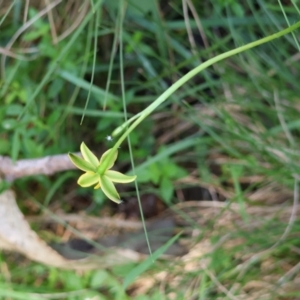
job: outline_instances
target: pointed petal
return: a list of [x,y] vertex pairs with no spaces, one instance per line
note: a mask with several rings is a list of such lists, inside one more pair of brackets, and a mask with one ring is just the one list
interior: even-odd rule
[[99,175],[96,173],[92,172],[88,172],[80,176],[78,180],[78,184],[83,187],[88,187],[93,185],[99,182]]
[[101,187],[99,181],[98,184],[93,188],[95,189],[99,189]]
[[100,177],[100,184],[105,195],[111,200],[119,204],[123,201],[120,200],[120,197],[113,183],[109,180],[107,176],[104,175]]
[[86,161],[80,157],[72,153],[68,153],[68,155],[73,164],[78,168],[86,172],[88,171],[93,172],[95,172],[95,168],[92,164],[87,161]]
[[[112,156],[110,159],[106,168],[106,170],[111,169],[114,164],[116,160],[118,155],[118,151],[116,151]],[[101,164],[105,161],[107,157],[110,153],[113,150],[111,149],[110,149],[106,151],[102,156],[100,160],[100,166],[101,168]]]
[[128,176],[116,171],[111,170],[107,170],[105,173],[105,177],[106,175],[112,182],[123,183],[128,183],[134,181],[136,178],[136,176]]
[[86,143],[82,142],[80,148],[80,150],[84,159],[85,160],[92,164],[95,168],[96,167],[99,165],[99,162],[97,158],[90,150],[85,144]]

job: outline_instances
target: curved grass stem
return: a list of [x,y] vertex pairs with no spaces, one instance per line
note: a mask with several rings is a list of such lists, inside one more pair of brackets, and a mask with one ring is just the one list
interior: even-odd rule
[[248,50],[276,39],[281,37],[295,30],[300,27],[300,21],[287,28],[276,33],[266,37],[242,46],[232,50],[226,52],[216,56],[208,60],[190,71],[182,77],[171,86],[163,93],[151,104],[145,109],[124,123],[114,131],[114,135],[118,134],[127,128],[126,130],[113,147],[113,152],[115,152],[128,135],[131,132],[148,116],[160,105],[165,101],[177,90],[196,75],[210,66],[218,62],[230,57]]

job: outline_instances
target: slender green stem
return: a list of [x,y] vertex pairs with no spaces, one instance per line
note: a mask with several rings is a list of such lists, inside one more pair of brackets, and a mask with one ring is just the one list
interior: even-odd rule
[[[300,27],[300,21],[293,25],[272,35],[229,51],[216,56],[203,63],[186,74],[171,86],[143,111],[139,114],[139,118],[135,120],[127,130],[123,134],[118,140],[114,146],[111,155],[115,152],[131,131],[132,131],[149,115],[160,105],[165,101],[178,89],[182,86],[188,81],[196,75],[205,69],[214,64],[227,58],[243,52],[250,49],[271,41],[289,33]],[[131,119],[126,122],[132,121]],[[124,129],[123,125],[120,126]],[[115,131],[118,131],[118,127]]]
[[124,131],[129,125],[130,124],[140,116],[143,112],[144,111],[142,111],[138,113],[129,119],[128,119],[120,126],[113,131],[112,136],[113,137],[117,136],[118,135]]
[[[120,47],[119,51],[120,57],[119,55],[120,63],[120,74],[121,82],[122,96],[124,112],[125,119],[125,123],[126,125],[128,120],[127,117],[127,111],[125,93],[124,67],[123,58],[123,28],[124,16],[126,8],[126,3],[124,3],[124,0],[120,0],[120,16],[119,37],[119,43]],[[152,252],[150,242],[147,231],[142,205],[137,181],[135,179],[135,185],[139,208],[145,236],[146,241],[150,255],[152,256]],[[131,143],[129,134],[128,136],[128,144],[130,156],[131,164],[133,171],[135,166],[133,156]]]
[[[82,125],[84,118],[86,110],[88,106],[91,94],[91,92],[94,80],[95,71],[97,52],[97,36],[99,25],[100,14],[100,10],[99,8],[96,12],[95,28],[94,47],[94,53],[92,69],[92,73],[91,77],[90,86],[87,99],[85,105],[82,116],[81,120],[80,125]],[[95,10],[93,2],[92,1],[93,9],[94,10]]]
[[9,13],[10,11],[16,3],[16,1],[13,1],[6,11],[5,13],[0,21],[0,27]]
[[107,100],[110,87],[112,73],[114,60],[117,52],[117,45],[119,37],[118,36],[118,32],[117,30],[119,25],[118,23],[121,21],[117,20],[116,28],[115,29],[115,33],[111,53],[109,65],[107,80],[106,84],[104,100],[103,105],[103,110],[106,110]]

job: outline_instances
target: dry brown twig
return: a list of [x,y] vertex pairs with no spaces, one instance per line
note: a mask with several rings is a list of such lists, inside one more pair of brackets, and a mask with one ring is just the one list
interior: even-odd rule
[[60,42],[68,36],[80,25],[84,18],[88,10],[90,2],[91,1],[87,0],[82,4],[82,6],[74,22],[59,36],[54,41],[55,44]]
[[62,268],[73,269],[93,269],[101,267],[107,267],[131,261],[138,261],[143,257],[140,254],[129,249],[118,249],[112,250],[104,256],[90,257],[83,259],[75,260],[67,259],[62,256],[45,243],[30,227],[20,210],[16,202],[14,192],[7,190],[0,194],[0,249],[18,252],[35,261],[48,265]]
[[18,178],[40,174],[49,175],[59,172],[76,168],[71,162],[66,154],[59,155],[47,156],[46,157],[34,159],[24,159],[14,162],[8,157],[0,156],[0,176],[7,181],[11,182]]
[[[19,209],[16,202],[14,194],[10,189],[0,193],[0,249],[4,249],[19,252],[31,259],[49,265],[59,267],[77,269],[93,268],[97,266],[96,262],[91,263],[89,260],[75,261],[66,259],[59,254],[50,247],[32,230]],[[62,171],[73,169],[75,168],[68,158],[67,154],[58,155],[35,159],[25,159],[14,162],[8,157],[0,156],[0,174],[7,180],[11,181],[21,177],[39,174],[50,175]],[[98,262],[98,266],[107,264],[108,261],[113,262],[112,257],[104,262],[102,257]],[[137,259],[137,257],[128,252],[124,252],[128,259]],[[124,255],[119,255],[120,261],[123,261]]]

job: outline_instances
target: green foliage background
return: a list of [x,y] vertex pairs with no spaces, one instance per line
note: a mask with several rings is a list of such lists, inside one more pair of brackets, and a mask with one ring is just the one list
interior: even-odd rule
[[[299,81],[299,50],[295,41],[300,38],[297,30],[294,37],[289,35],[221,62],[198,75],[184,86],[132,133],[130,137],[141,194],[154,193],[168,205],[181,201],[178,191],[185,191],[192,187],[202,187],[200,198],[206,198],[209,188],[216,189],[220,200],[236,201],[242,205],[251,204],[266,205],[292,200],[295,174],[299,174]],[[99,155],[113,144],[106,138],[124,121],[120,69],[119,44],[114,42],[121,18],[118,1],[99,1],[93,0],[83,19],[67,37],[55,45],[51,31],[51,24],[46,14],[18,36],[11,49],[17,58],[1,55],[0,104],[0,155],[8,156],[15,160],[78,151],[80,143],[84,142]],[[123,69],[127,111],[127,117],[134,115],[149,105],[174,82],[197,65],[216,55],[271,34],[299,20],[299,11],[296,1],[282,3],[275,1],[193,1],[196,16],[190,11],[185,21],[182,1],[127,1],[122,32],[124,65]],[[35,264],[29,264],[22,270],[17,266],[11,267],[15,293],[7,296],[16,299],[30,299],[18,292],[46,292],[62,291],[68,293],[60,299],[82,299],[82,295],[97,294],[98,299],[126,299],[120,284],[122,276],[117,272],[100,271],[83,275],[49,269]],[[77,172],[72,171],[50,177],[38,176],[16,180],[14,187],[21,203],[30,197],[45,207],[59,203],[66,212],[72,211],[71,203],[63,203],[64,195],[72,191],[91,202],[99,208],[108,205],[102,193],[76,187]],[[24,5],[23,1],[15,1],[0,10],[0,46],[3,50],[23,24]],[[215,251],[212,268],[221,272],[220,277],[234,282],[234,276],[228,275],[234,253],[226,255]],[[70,20],[77,18],[78,10],[63,18],[68,0],[57,6],[56,29],[59,34],[68,28]],[[127,143],[121,146],[118,166],[124,173],[131,170]],[[209,293],[209,284],[203,280],[199,287],[199,299],[217,299],[218,293]],[[29,7],[27,19],[35,18],[41,8],[33,0]],[[163,299],[158,289],[148,296],[139,296],[134,299]],[[263,229],[260,236],[250,236],[248,240],[264,246],[261,238],[269,229]],[[134,197],[136,191],[129,189],[121,191],[124,198]],[[39,287],[34,287],[34,277],[47,277]],[[106,291],[98,291],[96,282],[101,282]],[[253,269],[253,277],[258,276],[258,269]],[[67,292],[88,289],[74,294]],[[266,190],[257,198],[255,193]],[[194,275],[188,273],[186,281]],[[292,239],[291,244],[295,246],[296,240]],[[6,283],[1,283],[4,291]],[[183,177],[190,180],[180,181]]]

